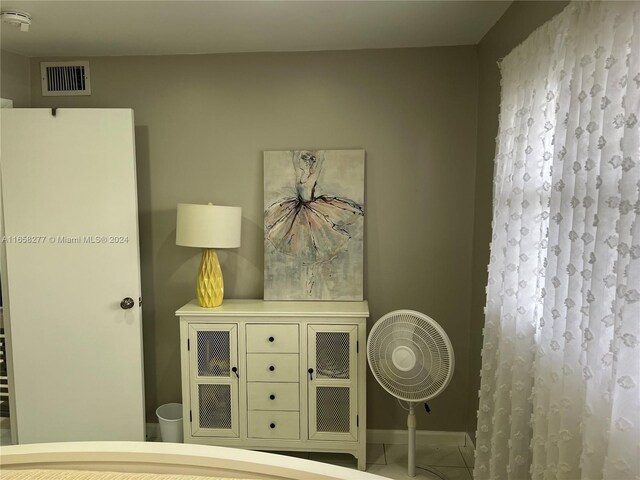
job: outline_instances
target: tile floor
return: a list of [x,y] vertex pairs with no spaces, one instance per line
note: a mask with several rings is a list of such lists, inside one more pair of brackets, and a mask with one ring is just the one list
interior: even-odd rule
[[[394,480],[473,480],[474,452],[472,446],[416,446],[416,476],[412,478],[407,475],[407,445],[395,444],[367,444],[367,462],[366,471]],[[330,453],[270,451],[272,453],[297,457],[355,469],[357,468],[357,461],[351,454]],[[160,441],[159,432],[151,429],[148,433],[147,441]]]
[[[416,451],[416,480],[472,480],[474,453],[471,446],[417,446]],[[366,471],[394,480],[409,480],[407,473],[407,445],[385,444],[367,444],[367,466]],[[290,452],[270,452],[284,455],[288,455],[355,469],[357,463],[355,458],[349,454]],[[0,445],[11,445],[9,431],[6,430],[7,435],[3,435],[0,441]],[[147,441],[160,441],[152,436]]]
[[[412,478],[407,475],[407,445],[393,444],[367,444],[367,464],[366,471],[394,480],[473,480],[474,452],[472,446],[416,446],[416,476]],[[357,461],[352,455],[336,453],[297,452],[271,451],[273,453],[297,457],[355,469],[357,468]],[[149,436],[148,441],[160,441],[156,433]]]
[[[416,468],[416,480],[472,480],[474,455],[472,447],[444,446],[418,446],[416,450],[416,467],[424,467],[428,469]],[[380,444],[367,444],[367,467],[366,471],[372,473],[395,480],[408,480],[407,469],[407,445]],[[276,452],[286,455],[293,455],[303,458],[356,469],[356,461],[354,457],[346,454]]]

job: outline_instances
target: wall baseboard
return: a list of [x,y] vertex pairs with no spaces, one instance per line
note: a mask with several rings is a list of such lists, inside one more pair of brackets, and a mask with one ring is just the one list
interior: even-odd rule
[[159,441],[160,439],[160,432],[159,423],[157,423],[147,422],[145,431],[146,435],[146,441]]
[[[464,446],[466,441],[465,437],[466,433],[462,432],[433,431],[426,430],[418,430],[416,433],[416,444],[428,446]],[[367,429],[367,443],[373,443],[396,444],[402,445],[408,443],[408,430]]]
[[[458,446],[473,445],[468,434],[464,432],[458,432],[436,431],[420,430],[416,432],[416,444],[428,446]],[[394,444],[403,445],[408,443],[408,435],[406,430],[367,429],[367,443],[382,444]],[[146,437],[147,441],[158,441],[160,437],[159,423],[146,423]]]
[[465,446],[468,446],[475,450],[475,444],[469,434],[465,432]]

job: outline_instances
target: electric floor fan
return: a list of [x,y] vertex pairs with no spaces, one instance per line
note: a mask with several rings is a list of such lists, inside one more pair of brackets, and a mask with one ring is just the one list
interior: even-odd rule
[[385,390],[400,400],[408,402],[409,412],[407,421],[408,429],[408,475],[412,477],[416,476],[415,469],[416,427],[415,406],[420,403],[424,403],[440,394],[448,385],[452,377],[454,369],[454,355],[451,342],[443,329],[436,321],[421,313],[410,310],[397,310],[384,315],[374,325],[369,334],[367,342],[367,358],[369,366],[376,379]]

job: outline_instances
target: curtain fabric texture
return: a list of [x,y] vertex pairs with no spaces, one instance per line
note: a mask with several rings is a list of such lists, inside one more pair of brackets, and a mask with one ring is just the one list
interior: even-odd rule
[[636,2],[575,2],[529,37],[501,62],[502,93],[495,163],[493,227],[487,296],[474,478],[479,479],[640,479],[640,122],[640,4]]

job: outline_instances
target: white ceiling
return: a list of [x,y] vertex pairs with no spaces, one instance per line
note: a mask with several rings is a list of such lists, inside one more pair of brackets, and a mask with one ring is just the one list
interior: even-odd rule
[[2,24],[0,44],[2,49],[28,56],[72,56],[151,55],[273,51],[302,51],[439,46],[476,44],[507,9],[511,1],[297,1],[130,0],[126,1],[107,0],[56,1],[1,0],[2,10],[19,9],[32,15],[32,25],[29,32],[22,32],[16,27]]

